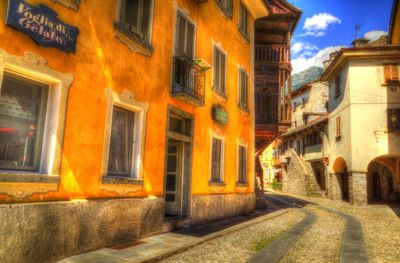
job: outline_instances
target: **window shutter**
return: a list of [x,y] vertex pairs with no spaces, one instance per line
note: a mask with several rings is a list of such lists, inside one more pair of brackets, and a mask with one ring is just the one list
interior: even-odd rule
[[335,95],[336,97],[340,95],[340,75],[336,77],[335,82]]
[[221,62],[220,60],[221,66],[221,72],[220,70],[221,78],[221,84],[220,89],[223,95],[226,95],[225,82],[225,70],[226,58],[224,53],[220,52],[221,56]]
[[185,54],[185,31],[186,23],[185,18],[180,14],[178,15],[177,28],[177,35],[176,50],[176,54],[179,56],[181,56]]
[[211,180],[214,181],[220,181],[221,179],[221,145],[221,140],[214,138],[213,137],[212,146],[212,169]]
[[190,58],[194,58],[194,25],[188,21],[187,22],[186,42],[186,56],[188,56]]
[[384,64],[384,79],[386,84],[387,80],[390,80],[391,79],[390,68],[391,70],[391,65],[389,64]]
[[248,76],[244,71],[244,103],[246,107],[247,109],[248,107]]
[[227,0],[227,13],[231,18],[233,15],[233,0]]
[[151,7],[152,1],[150,0],[144,0],[143,3],[143,8],[141,26],[141,31],[145,39],[146,38],[148,41],[149,37],[150,20],[151,12]]
[[220,77],[219,73],[220,69],[220,56],[219,51],[215,46],[214,49],[214,85],[218,87],[219,87],[220,83]]
[[399,75],[398,70],[398,64],[393,64],[391,68],[392,68],[392,80],[398,81],[399,80],[399,76],[397,75]]
[[125,3],[125,7],[124,12],[125,10],[124,21],[125,23],[129,24],[130,28],[130,31],[139,34],[139,26],[140,28],[139,22],[139,18],[140,14],[139,14],[142,10],[140,1],[138,0],[126,0]]

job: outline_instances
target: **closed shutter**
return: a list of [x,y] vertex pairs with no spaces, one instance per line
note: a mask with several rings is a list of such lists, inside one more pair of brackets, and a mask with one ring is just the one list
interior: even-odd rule
[[220,54],[219,50],[215,47],[214,48],[214,82],[214,86],[219,87],[220,83],[220,72],[219,74],[220,68]]
[[226,0],[227,2],[227,13],[231,18],[233,15],[233,0]]
[[218,139],[214,138],[213,137],[212,144],[212,163],[211,180],[214,181],[221,181],[221,165],[222,145],[222,141]]
[[224,95],[226,94],[225,89],[226,80],[225,79],[225,70],[226,58],[224,53],[220,52],[221,56],[221,68],[220,73],[221,83],[220,90],[223,96]]
[[188,56],[190,58],[194,58],[194,25],[188,21],[187,22],[187,27],[186,44],[186,56]]
[[391,75],[390,73],[391,69],[391,65],[389,64],[384,64],[384,74],[385,82],[391,79]]
[[392,64],[392,80],[397,81],[399,80],[398,65],[399,64]]
[[146,1],[143,1],[143,8],[141,26],[141,31],[146,40],[150,39],[149,38],[150,17],[151,15],[151,7],[152,1],[148,0],[144,0]]
[[183,56],[185,53],[185,34],[186,22],[184,17],[179,12],[178,16],[177,27],[177,34],[176,51],[176,55],[179,56]]
[[239,146],[239,160],[238,175],[238,179],[240,183],[245,183],[247,180],[247,160],[246,147],[242,146]]

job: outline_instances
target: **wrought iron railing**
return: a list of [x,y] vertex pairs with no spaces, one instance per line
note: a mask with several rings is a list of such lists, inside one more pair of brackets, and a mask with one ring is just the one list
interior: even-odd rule
[[173,73],[173,84],[171,90],[171,95],[188,103],[192,104],[196,106],[200,106],[204,105],[205,76],[205,69],[199,65],[197,61],[192,59],[185,56],[178,56],[174,58]]

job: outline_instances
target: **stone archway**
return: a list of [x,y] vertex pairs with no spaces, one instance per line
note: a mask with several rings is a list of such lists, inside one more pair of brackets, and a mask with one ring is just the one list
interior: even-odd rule
[[376,202],[393,202],[398,201],[398,197],[395,191],[394,187],[395,183],[394,180],[395,172],[394,174],[395,169],[391,166],[390,157],[379,157],[370,162],[368,166],[367,181],[367,187],[368,201],[373,203]]
[[331,192],[332,199],[340,199],[344,201],[349,201],[349,177],[347,171],[347,166],[346,162],[342,157],[338,157],[334,162],[332,168],[334,173],[332,177],[331,184]]

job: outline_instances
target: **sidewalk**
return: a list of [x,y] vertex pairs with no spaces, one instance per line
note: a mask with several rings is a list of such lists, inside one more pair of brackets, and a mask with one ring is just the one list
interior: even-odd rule
[[167,233],[146,238],[124,245],[119,246],[112,248],[106,248],[91,252],[63,259],[59,263],[109,263],[124,262],[128,263],[149,262],[155,262],[181,252],[189,249],[204,242],[215,238],[220,237],[258,223],[283,214],[287,212],[287,209],[275,210],[271,210],[257,211],[253,214],[240,216],[217,222]]

